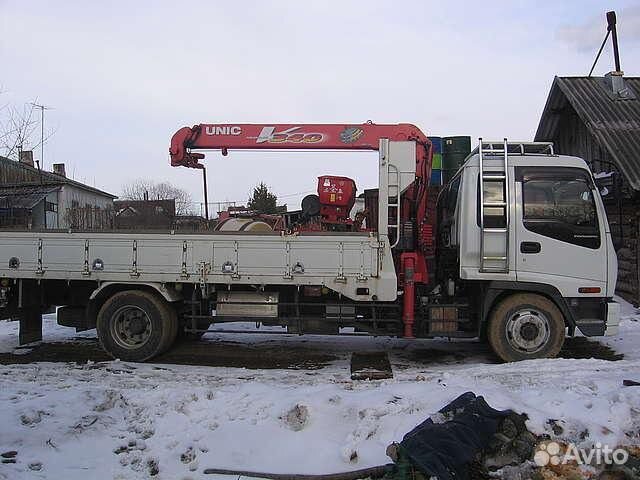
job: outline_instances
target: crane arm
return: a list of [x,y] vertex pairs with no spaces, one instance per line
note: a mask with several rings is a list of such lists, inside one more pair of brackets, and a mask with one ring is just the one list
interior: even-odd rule
[[[415,126],[410,124],[380,125],[372,123],[354,125],[334,124],[200,124],[193,127],[183,127],[173,135],[170,148],[171,165],[198,168],[204,167],[199,161],[205,156],[192,150],[220,149],[224,155],[230,149],[322,149],[355,150],[378,150],[381,137],[391,140],[413,140],[423,147],[419,150],[429,150],[430,143],[426,135]],[[430,157],[427,151],[422,151],[416,155]]]

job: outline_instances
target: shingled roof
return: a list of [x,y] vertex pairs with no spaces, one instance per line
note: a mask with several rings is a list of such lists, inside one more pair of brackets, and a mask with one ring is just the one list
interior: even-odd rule
[[559,113],[570,104],[597,142],[608,151],[620,171],[633,189],[640,190],[640,77],[624,77],[625,84],[630,91],[625,99],[614,95],[608,87],[606,79],[601,77],[556,77],[554,81],[535,136],[535,141],[553,141],[558,132],[560,117]]
[[12,187],[34,185],[62,185],[67,184],[92,193],[112,198],[117,198],[117,196],[58,174],[38,169],[29,165],[0,156],[0,186],[5,187]]

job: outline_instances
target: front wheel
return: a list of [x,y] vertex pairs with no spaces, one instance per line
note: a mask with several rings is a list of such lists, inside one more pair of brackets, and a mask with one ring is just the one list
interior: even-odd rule
[[487,334],[489,343],[493,350],[503,361],[510,362],[531,359],[555,357],[560,351],[564,342],[565,334],[565,324],[563,315],[555,304],[547,298],[536,294],[514,294],[501,301],[490,314]]
[[176,337],[178,324],[176,312],[167,302],[155,295],[144,291],[132,290],[116,293],[104,303],[98,314],[96,325],[99,340],[104,350],[114,358],[129,361],[139,362],[147,360],[161,353],[170,347]]

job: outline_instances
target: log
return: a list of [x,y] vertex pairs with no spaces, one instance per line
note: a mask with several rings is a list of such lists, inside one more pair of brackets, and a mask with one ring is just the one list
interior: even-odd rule
[[618,248],[617,255],[618,259],[634,259],[634,261],[636,257],[635,253],[635,250],[631,250],[631,249],[627,247],[623,247],[619,249]]
[[632,283],[618,281],[616,286],[616,290],[622,292],[626,293],[631,294],[636,298],[637,298],[638,290],[637,285],[633,285]]
[[616,293],[625,300],[634,305],[638,305],[638,295],[634,293],[629,293],[621,291],[617,289]]
[[618,269],[619,273],[622,270],[627,271],[634,272],[634,275],[637,271],[637,267],[638,267],[636,259],[625,259],[619,258],[618,261]]
[[637,271],[635,270],[631,270],[619,269],[618,272],[618,279],[621,280],[629,279],[633,281],[637,281],[638,277]]

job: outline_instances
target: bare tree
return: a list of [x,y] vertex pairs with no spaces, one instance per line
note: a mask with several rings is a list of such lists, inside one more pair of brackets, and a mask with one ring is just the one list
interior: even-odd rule
[[190,193],[183,189],[175,186],[167,182],[156,182],[151,180],[139,179],[123,185],[121,192],[121,198],[132,200],[175,200],[177,215],[192,215],[194,210],[192,200]]
[[40,122],[34,112],[36,101],[30,103],[24,104],[22,108],[8,104],[0,104],[0,155],[17,160],[21,150],[34,150],[39,147],[49,139],[54,134],[51,131],[46,133],[43,140],[37,133]]

